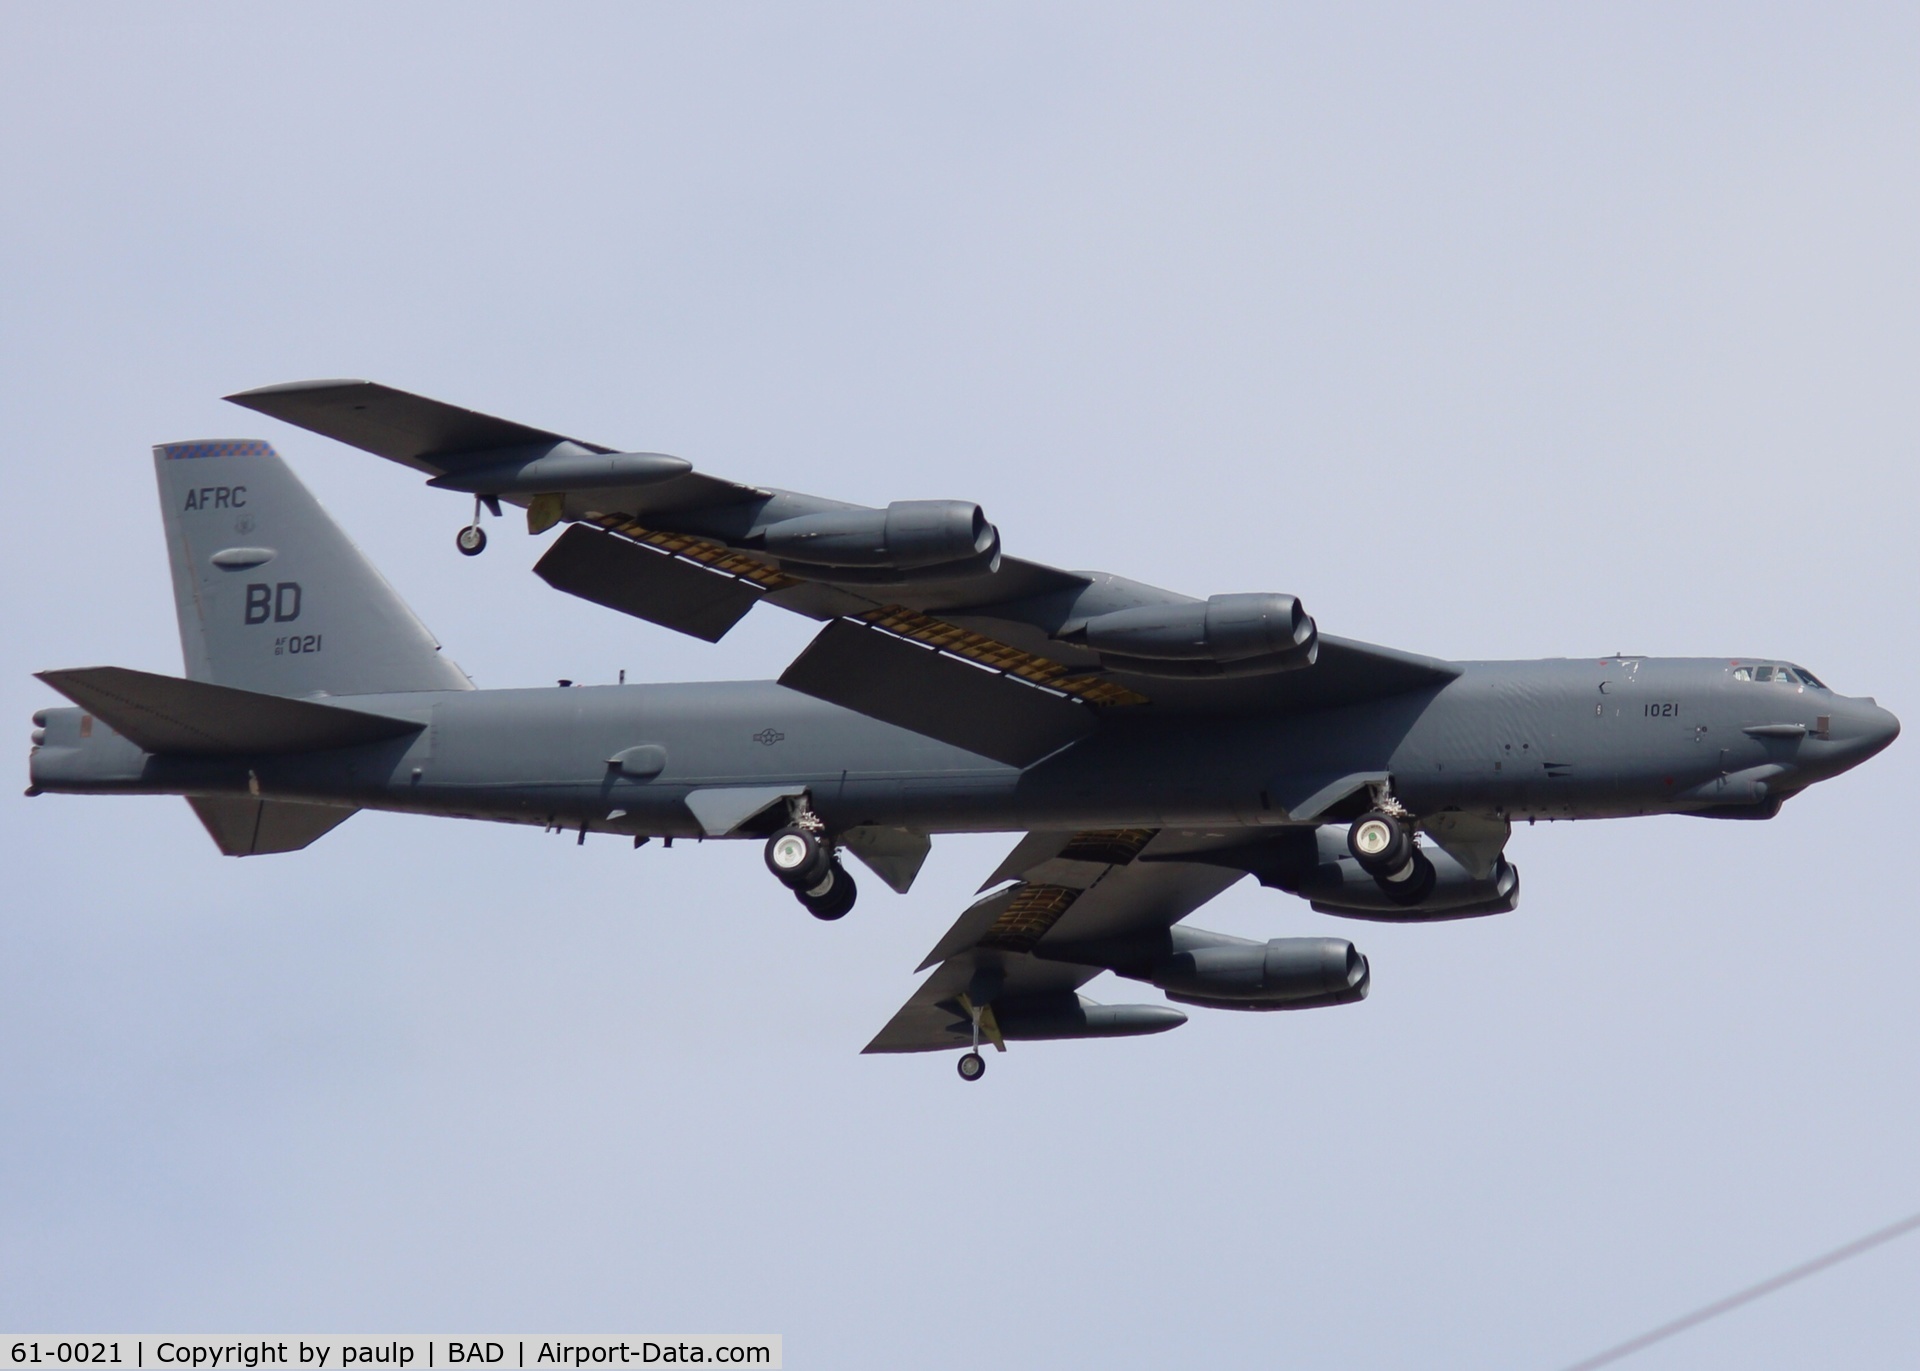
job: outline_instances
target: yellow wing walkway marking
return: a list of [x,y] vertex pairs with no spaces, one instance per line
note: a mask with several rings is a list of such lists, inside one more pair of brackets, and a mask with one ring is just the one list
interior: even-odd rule
[[[980,939],[976,947],[1019,953],[1029,952],[1059,921],[1084,890],[1057,884],[1022,884],[1015,892],[1010,903]],[[1130,864],[1158,830],[1146,829],[1090,830],[1075,834],[1056,859],[1103,863],[1110,867]]]
[[[1091,676],[1069,666],[903,606],[885,605],[859,616],[865,621],[884,630],[1069,696],[1089,705],[1127,706],[1149,704],[1149,698],[1126,687]],[[652,530],[622,514],[597,515],[586,521],[630,539],[751,582],[772,593],[804,582],[756,558],[708,538]]]

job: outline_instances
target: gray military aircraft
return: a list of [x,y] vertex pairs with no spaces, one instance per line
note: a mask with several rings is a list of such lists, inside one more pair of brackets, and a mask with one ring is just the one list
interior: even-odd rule
[[855,903],[847,853],[905,894],[939,832],[1019,831],[1025,834],[921,965],[932,972],[866,1051],[962,1050],[960,1075],[980,1078],[982,1042],[1153,1034],[1186,1021],[1167,1005],[1096,1005],[1077,990],[1105,970],[1158,987],[1176,1004],[1245,1011],[1350,1004],[1368,993],[1368,961],[1342,938],[1247,940],[1188,927],[1185,917],[1248,874],[1329,914],[1388,921],[1438,921],[1514,910],[1520,878],[1504,852],[1514,819],[1591,819],[1670,813],[1755,820],[1889,745],[1899,722],[1871,700],[1838,695],[1803,668],[1771,658],[1599,658],[1455,663],[1324,635],[1292,595],[1242,592],[1197,600],[1104,573],[1064,571],[1009,555],[978,504],[907,499],[880,510],[719,479],[667,454],[615,450],[357,380],[273,386],[228,397],[240,405],[409,466],[474,501],[459,551],[483,550],[482,514],[522,505],[533,534],[567,525],[534,569],[554,589],[713,642],[762,601],[826,625],[776,682],[477,690],[265,441],[168,443],[154,451],[186,665],[185,679],[108,666],[44,672],[39,677],[78,706],[36,713],[29,792],[183,795],[228,855],[302,849],[363,807],[651,838],[758,839],[772,874],[816,917],[837,920]]

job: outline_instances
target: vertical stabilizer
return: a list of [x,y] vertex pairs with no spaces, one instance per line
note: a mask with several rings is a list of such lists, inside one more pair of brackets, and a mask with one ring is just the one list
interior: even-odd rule
[[437,641],[265,441],[211,441],[162,445],[153,449],[187,673],[192,679],[284,696],[471,689],[471,681],[441,653]]

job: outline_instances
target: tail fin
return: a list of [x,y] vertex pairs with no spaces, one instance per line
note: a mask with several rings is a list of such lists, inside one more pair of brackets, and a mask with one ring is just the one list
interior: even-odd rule
[[470,689],[472,684],[454,663],[440,654],[438,642],[266,442],[214,441],[157,445],[154,455],[188,678],[282,696]]

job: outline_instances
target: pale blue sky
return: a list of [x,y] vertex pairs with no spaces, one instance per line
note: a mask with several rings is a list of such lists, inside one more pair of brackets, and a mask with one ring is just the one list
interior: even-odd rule
[[[776,675],[812,626],[763,608],[714,648],[555,595],[526,571],[540,547],[512,534],[471,563],[450,546],[464,510],[405,471],[219,403],[223,392],[307,376],[361,375],[608,443],[675,452],[719,473],[855,500],[978,498],[1017,553],[1179,588],[1297,592],[1327,631],[1450,656],[1777,654],[1915,720],[1915,447],[1920,435],[1920,18],[1911,6],[572,6],[80,7],[0,5],[0,389],[11,511],[0,561],[0,707],[23,761],[38,668],[106,663],[180,669],[147,447],[158,440],[251,435],[273,440],[482,685]],[[55,1331],[782,1332],[789,1365],[1556,1367],[1914,1210],[1919,957],[1904,744],[1759,826],[1669,819],[1522,830],[1517,914],[1419,929],[1346,923],[1242,886],[1195,921],[1234,933],[1348,935],[1373,959],[1374,995],[1360,1006],[1296,1015],[1207,1014],[1149,1041],[1019,1046],[968,1088],[945,1055],[871,1060],[857,1051],[916,984],[911,971],[1013,838],[943,839],[910,897],[867,888],[842,924],[806,919],[746,845],[649,846],[364,814],[300,855],[224,860],[179,800],[0,799],[0,1326]],[[1920,1361],[1920,1240],[1907,1239],[1640,1357],[1634,1367],[1797,1367]]]

